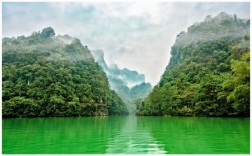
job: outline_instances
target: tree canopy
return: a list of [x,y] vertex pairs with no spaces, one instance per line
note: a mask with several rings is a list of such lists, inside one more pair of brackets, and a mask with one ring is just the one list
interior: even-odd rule
[[100,66],[95,62],[88,48],[82,45],[78,39],[67,36],[59,36],[51,38],[54,34],[53,29],[49,27],[42,30],[42,33],[37,32],[27,37],[7,38],[3,39],[3,72],[2,80],[3,84],[2,95],[3,103],[2,108],[4,117],[47,116],[85,116],[108,115],[119,115],[128,113],[126,106],[114,91],[110,90],[107,77]]
[[157,115],[180,116],[249,116],[250,104],[250,67],[249,24],[246,20],[242,20],[222,12],[221,14],[213,18],[208,19],[203,22],[194,25],[188,28],[188,32],[183,32],[178,35],[175,43],[172,47],[171,52],[172,56],[168,65],[158,85],[156,85],[148,97],[141,101],[137,101],[138,110],[137,115]]

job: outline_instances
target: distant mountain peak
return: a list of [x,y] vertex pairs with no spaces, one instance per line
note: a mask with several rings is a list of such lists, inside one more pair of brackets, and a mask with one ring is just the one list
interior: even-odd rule
[[129,88],[142,83],[145,82],[145,75],[143,74],[138,73],[137,71],[128,69],[129,68],[124,68],[120,69],[117,64],[113,64],[108,66],[104,58],[104,53],[103,51],[99,49],[100,50],[92,50],[91,52],[95,59],[102,67],[107,74],[108,75],[112,78],[115,79],[119,79],[123,81],[125,85],[127,85]]
[[134,70],[131,70],[127,68],[119,68],[117,64],[107,65],[105,60],[104,59],[104,52],[101,50],[92,50],[91,52],[95,59],[102,67],[105,72],[108,76],[108,79],[111,89],[115,90],[127,105],[129,103],[128,108],[130,112],[134,112],[135,110],[133,103],[134,100],[139,98],[143,98],[147,96],[152,88],[151,84],[145,82],[145,75],[141,74]]

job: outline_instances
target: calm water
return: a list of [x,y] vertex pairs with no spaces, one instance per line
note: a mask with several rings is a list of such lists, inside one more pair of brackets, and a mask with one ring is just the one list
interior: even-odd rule
[[201,153],[250,153],[250,139],[249,118],[201,118],[169,117],[138,117],[130,116],[120,117],[90,117],[68,118],[38,118],[16,119],[3,119],[2,142],[2,149],[4,154],[11,153],[23,153],[27,154],[44,153],[50,154],[57,153],[75,154],[92,153],[100,154],[109,153],[131,153],[135,154],[139,153],[143,154],[148,153],[170,153],[174,154]]

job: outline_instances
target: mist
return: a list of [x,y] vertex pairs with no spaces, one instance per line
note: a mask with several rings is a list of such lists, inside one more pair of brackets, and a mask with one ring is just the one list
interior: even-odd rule
[[104,58],[109,66],[115,64],[121,69],[125,68],[136,71],[145,75],[145,80],[153,85],[153,86],[159,82],[161,76],[169,62],[171,56],[170,51],[171,47],[174,43],[178,34],[182,31],[187,31],[187,28],[197,22],[203,21],[207,15],[217,16],[220,12],[225,12],[232,15],[235,14],[240,18],[249,18],[250,6],[249,2],[232,2],[196,3],[191,2],[187,3],[181,2],[177,3],[161,2],[122,2],[94,3],[90,2],[78,3],[3,3],[3,36],[8,37],[24,35],[28,35],[32,32],[50,26],[54,28],[56,34],[67,34],[79,38],[83,45],[88,45],[89,49],[100,49],[104,50]]

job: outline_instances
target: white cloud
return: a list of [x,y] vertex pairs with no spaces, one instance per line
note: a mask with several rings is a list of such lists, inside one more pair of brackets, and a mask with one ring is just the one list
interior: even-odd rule
[[117,63],[120,68],[128,68],[139,72],[145,74],[146,80],[150,82],[154,85],[158,82],[168,63],[170,58],[170,48],[174,42],[177,34],[195,22],[203,20],[206,15],[215,15],[222,11],[232,14],[236,13],[238,17],[249,18],[249,3],[180,3],[160,3],[148,1],[137,2],[123,3],[119,2],[101,3],[10,3],[3,3],[3,36],[29,35],[31,32],[40,30],[45,27],[52,26],[57,34],[68,34],[72,36],[80,38],[83,44],[88,46],[91,49],[102,49],[105,53],[106,62],[113,64]]

